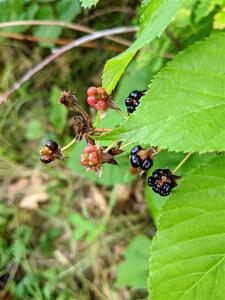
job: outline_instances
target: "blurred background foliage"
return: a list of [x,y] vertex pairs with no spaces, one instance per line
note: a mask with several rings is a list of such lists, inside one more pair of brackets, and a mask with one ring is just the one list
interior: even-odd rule
[[[161,205],[165,200],[154,194],[147,187],[145,178],[137,179],[137,175],[131,174],[128,159],[129,149],[118,159],[119,167],[105,165],[102,179],[97,179],[95,174],[84,172],[79,163],[79,157],[85,143],[80,143],[68,149],[66,160],[46,166],[39,162],[38,150],[47,138],[57,140],[61,146],[73,139],[73,116],[57,103],[62,90],[74,90],[81,106],[95,118],[95,113],[86,104],[85,94],[88,87],[92,85],[101,85],[102,70],[106,60],[125,50],[126,46],[102,39],[84,45],[65,54],[49,65],[20,88],[0,109],[0,289],[0,299],[70,300],[103,299],[147,299],[148,256],[151,240],[155,232]],[[146,89],[157,72],[182,49],[218,30],[225,30],[225,5],[223,0],[187,0],[178,12],[176,17],[161,37],[156,39],[147,47],[140,51],[127,69],[112,97],[125,114],[124,100],[133,89]],[[78,0],[0,0],[0,23],[18,20],[54,20],[77,23],[98,30],[126,25],[136,25],[144,6],[140,7],[140,1],[123,0],[119,1],[103,0],[89,10],[82,9]],[[57,26],[16,26],[0,28],[0,89],[3,93],[28,70],[57,48],[83,35],[83,33]],[[164,151],[156,157],[154,167],[175,167],[183,157],[183,154]],[[212,155],[194,155],[179,171],[180,175],[212,157]],[[114,111],[109,111],[106,119],[100,123],[101,127],[114,127],[122,121],[122,117]],[[133,34],[122,35],[131,42],[135,39]]]

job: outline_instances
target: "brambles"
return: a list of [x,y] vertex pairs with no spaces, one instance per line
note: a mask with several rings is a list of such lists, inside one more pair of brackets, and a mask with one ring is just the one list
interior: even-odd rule
[[152,174],[152,176],[148,177],[148,184],[152,189],[155,192],[162,196],[168,196],[171,192],[173,188],[177,185],[175,179],[178,179],[178,177],[173,175],[171,171],[168,169],[156,169]]
[[[104,163],[118,165],[118,164],[114,157],[121,154],[123,151],[121,147],[122,142],[117,142],[117,147],[112,147],[116,144],[113,142],[111,146],[107,147],[96,144],[94,138],[96,138],[103,133],[110,131],[112,129],[106,128],[95,128],[89,115],[80,107],[74,94],[74,93],[64,91],[61,96],[59,101],[67,108],[79,113],[74,118],[74,122],[73,126],[75,137],[70,143],[61,149],[55,141],[49,140],[45,141],[45,146],[40,149],[40,159],[42,163],[47,164],[51,163],[54,159],[63,159],[64,157],[62,153],[74,143],[83,140],[87,143],[80,157],[80,162],[82,166],[84,166],[86,171],[95,171],[99,177],[102,175],[102,167]],[[148,179],[148,184],[154,192],[158,193],[162,196],[167,196],[176,185],[177,176],[174,176],[169,169],[157,169]],[[141,175],[152,167],[154,156],[160,151],[155,147],[144,149],[139,145],[136,145],[131,150],[129,160],[134,172],[135,168]],[[111,98],[102,87],[96,87],[92,86],[87,91],[88,98],[87,99],[88,104],[100,112],[100,114],[104,114],[108,108],[119,110],[112,101]],[[130,93],[125,102],[127,106],[128,111],[131,111],[139,105],[140,98],[144,95],[145,91],[139,91],[135,90]],[[127,147],[131,142],[127,143],[129,144],[123,146],[122,148]]]
[[156,154],[156,150],[153,148],[148,149],[144,150],[142,148],[140,145],[136,145],[138,146],[133,147],[130,153],[130,162],[133,168],[139,168],[143,171],[146,171],[151,168],[153,164],[153,160],[152,159],[155,154]]
[[135,90],[131,92],[128,96],[125,101],[125,104],[127,108],[127,112],[130,114],[132,114],[136,109],[139,106],[140,102],[140,98],[144,95],[146,91],[139,91]]

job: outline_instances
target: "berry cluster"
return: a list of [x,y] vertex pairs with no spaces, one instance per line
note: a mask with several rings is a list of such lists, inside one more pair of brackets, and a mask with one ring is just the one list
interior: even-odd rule
[[152,174],[152,176],[148,177],[148,185],[151,187],[153,191],[157,193],[161,196],[168,196],[171,192],[173,188],[177,185],[175,179],[176,178],[169,169],[156,169]]
[[91,144],[87,144],[82,154],[81,155],[80,160],[81,164],[90,170],[94,170],[96,166],[101,164],[102,163],[101,159],[100,148],[95,145]]
[[131,92],[128,96],[125,101],[125,104],[127,108],[127,112],[130,114],[134,112],[136,109],[138,105],[139,107],[140,102],[140,98],[144,95],[146,91],[139,91],[135,90]]
[[101,87],[97,87],[91,86],[93,87],[88,88],[87,93],[88,97],[87,99],[87,103],[95,109],[97,110],[104,111],[107,109],[107,104],[108,96],[105,90]]
[[130,153],[130,162],[133,168],[139,168],[144,171],[146,171],[152,167],[153,163],[153,161],[150,156],[148,150],[143,150],[141,146],[137,145],[138,146],[133,147]]
[[62,159],[63,157],[63,156],[60,150],[58,145],[55,141],[49,140],[47,140],[44,147],[40,148],[40,158],[41,162],[47,164],[51,162],[55,159]]

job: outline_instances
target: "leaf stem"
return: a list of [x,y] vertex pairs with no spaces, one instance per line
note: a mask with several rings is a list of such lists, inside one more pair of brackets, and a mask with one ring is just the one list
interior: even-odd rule
[[114,148],[113,147],[117,142],[118,141],[113,141],[113,143],[109,145],[106,149],[105,151],[104,149],[104,153],[107,153],[110,149]]
[[180,168],[188,159],[193,153],[194,152],[189,152],[177,166],[172,172],[173,174],[177,172]]
[[62,152],[69,148],[71,146],[76,142],[76,136],[72,141],[62,148],[61,151]]
[[110,132],[113,130],[110,128],[95,128],[94,131],[96,133]]
[[128,143],[121,146],[120,149],[123,149],[134,143],[134,141],[130,141],[132,142],[128,142]]

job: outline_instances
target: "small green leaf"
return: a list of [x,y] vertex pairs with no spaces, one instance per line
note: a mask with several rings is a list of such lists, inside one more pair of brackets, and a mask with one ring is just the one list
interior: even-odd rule
[[135,289],[140,289],[147,288],[148,269],[149,251],[151,242],[146,236],[142,235],[138,235],[132,240],[128,246],[125,251],[125,258],[123,262],[118,265],[117,271],[116,288],[127,287],[131,287]]
[[87,8],[91,8],[94,4],[96,6],[99,1],[100,0],[80,0],[81,4],[82,7],[86,9]]
[[225,151],[225,125],[224,121],[225,109],[225,88],[224,63],[225,33],[219,33],[210,37],[204,41],[199,42],[183,51],[161,71],[159,72],[145,96],[141,99],[141,103],[136,112],[132,115],[117,129],[102,137],[102,139],[133,140],[141,144],[145,144],[155,146],[172,151],[181,151],[186,152],[190,151],[204,153],[204,152]]
[[178,0],[169,1],[165,0],[157,1],[159,0],[152,0],[147,6],[141,18],[141,27],[137,39],[126,51],[112,59],[107,62],[104,68],[103,77],[103,86],[107,91],[110,94],[115,87],[125,69],[134,56],[138,50],[154,39],[155,37],[160,36],[164,29],[169,24],[171,20],[174,16],[182,1]]
[[154,239],[151,251],[150,268],[150,295],[152,300],[191,300],[195,299],[202,300],[208,299],[223,300],[225,292],[225,249],[225,225],[224,221],[225,217],[225,155],[219,155],[217,158],[213,159],[208,163],[196,169],[183,178],[178,184],[178,186],[163,208],[159,223],[157,235]]

